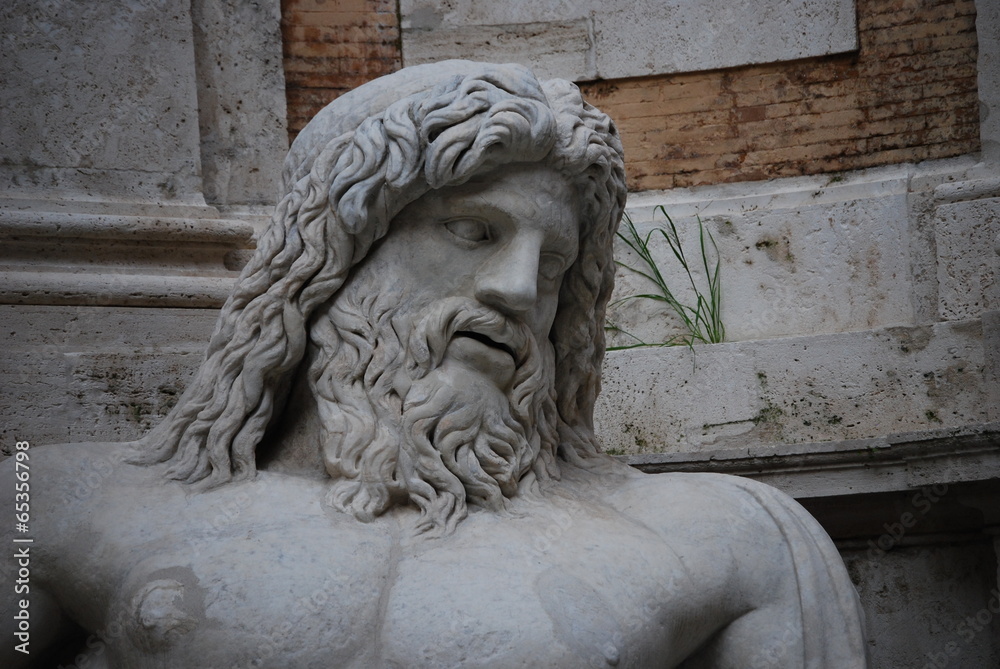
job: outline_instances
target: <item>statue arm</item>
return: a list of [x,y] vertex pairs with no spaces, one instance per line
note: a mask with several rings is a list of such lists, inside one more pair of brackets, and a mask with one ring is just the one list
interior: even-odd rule
[[[685,669],[711,668],[722,669],[786,668],[791,669],[863,669],[867,666],[864,615],[856,592],[833,542],[814,518],[796,502],[775,488],[746,479],[726,477],[725,485],[738,487],[744,533],[773,537],[773,553],[760,557],[771,571],[764,588],[752,595],[756,605],[721,630],[698,653],[679,666]],[[760,584],[744,583],[740,586],[754,589]]]
[[[790,556],[793,571],[786,576],[796,584],[795,595],[791,600],[776,603],[786,614],[798,619],[801,632],[801,663],[793,662],[787,666],[814,668],[863,669],[867,666],[867,642],[865,634],[864,615],[860,600],[837,548],[827,533],[809,513],[789,496],[770,486],[741,478],[741,485],[750,494],[778,528],[783,538],[783,546]],[[776,648],[786,648],[790,625],[773,631],[769,643]]]

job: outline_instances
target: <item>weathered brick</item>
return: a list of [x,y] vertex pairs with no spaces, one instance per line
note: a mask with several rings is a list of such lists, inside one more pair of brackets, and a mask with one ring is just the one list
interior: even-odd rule
[[295,42],[286,44],[285,57],[296,61],[303,60],[310,62],[321,62],[331,59],[342,59],[371,60],[383,58],[394,53],[394,49],[378,43],[340,42],[325,43],[321,42]]
[[640,134],[640,141],[664,144],[672,144],[705,140],[713,140],[736,137],[737,133],[736,128],[730,124],[722,124],[718,125],[705,125],[684,129],[665,127],[649,130]]
[[328,43],[349,42],[354,43],[374,43],[383,44],[397,48],[398,30],[397,26],[367,23],[365,24],[326,26],[306,26],[286,25],[282,26],[282,35],[286,46],[291,43],[300,42],[311,43],[315,42]]
[[963,90],[975,90],[977,85],[976,76],[971,75],[963,79],[956,79],[945,81],[941,81],[921,86],[921,93],[923,98],[943,97],[955,94]]
[[916,38],[913,41],[915,50],[930,52],[937,52],[960,48],[969,48],[977,46],[976,36],[974,32],[959,34],[935,36],[934,37]]
[[611,105],[636,103],[645,104],[656,103],[661,100],[662,87],[652,85],[644,87],[630,86],[617,87],[615,82],[581,83],[580,88],[583,96],[587,101],[602,109]]
[[874,121],[888,119],[897,119],[912,116],[928,114],[943,110],[944,114],[953,115],[957,118],[965,114],[973,113],[978,115],[978,93],[974,91],[964,91],[954,95],[927,99],[923,98],[888,104],[883,104],[865,109],[865,114],[869,121]]
[[634,134],[671,128],[682,130],[689,130],[699,127],[717,125],[724,125],[730,123],[730,110],[727,106],[701,112],[680,114],[670,114],[636,117],[614,114],[618,110],[605,109],[612,117],[620,119],[619,128],[623,133],[626,129]]
[[[857,0],[860,48],[856,53],[714,71],[584,83],[581,88],[584,98],[608,112],[618,122],[628,161],[628,186],[633,189],[666,188],[817,173],[950,156],[978,150],[978,96],[976,90],[975,0]],[[285,42],[290,134],[302,127],[316,110],[351,88],[400,67],[398,20],[394,0],[283,0],[283,35]]]
[[856,91],[847,95],[800,100],[794,102],[765,105],[766,118],[775,119],[804,114],[834,112],[849,109],[856,109],[860,108],[859,100],[861,96]]
[[302,13],[292,17],[288,17],[283,20],[283,24],[290,26],[327,28],[335,26],[396,26],[397,20],[395,14],[367,12],[341,11],[328,11],[326,12],[318,12]]
[[747,144],[745,139],[738,137],[710,137],[699,141],[670,144],[663,144],[653,157],[657,160],[666,162],[705,157],[717,161],[720,157],[745,154],[747,150]]
[[384,11],[390,11],[395,12],[395,2],[390,0],[282,0],[282,16],[292,13],[325,13],[333,11],[363,12]]
[[782,70],[776,70],[766,73],[748,73],[737,76],[733,73],[728,88],[736,93],[747,92],[757,92],[775,89],[790,86],[789,73]]
[[796,86],[792,87],[782,87],[781,89],[749,91],[740,93],[733,94],[734,106],[739,107],[746,107],[776,103],[799,101],[812,97],[801,87]]
[[803,143],[774,149],[762,150],[756,149],[747,153],[745,164],[750,165],[763,165],[789,162],[799,160],[816,160],[824,157],[850,155],[866,151],[866,139],[840,140],[835,141],[827,141],[814,144]]

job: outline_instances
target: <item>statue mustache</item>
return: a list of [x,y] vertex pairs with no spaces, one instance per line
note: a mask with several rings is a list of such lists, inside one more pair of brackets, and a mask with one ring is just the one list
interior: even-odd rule
[[451,297],[436,301],[427,308],[410,335],[409,342],[410,359],[407,370],[413,379],[421,378],[442,363],[448,345],[456,335],[466,335],[507,352],[513,357],[516,366],[520,368],[532,355],[536,348],[533,335],[527,326],[471,299],[462,297]]

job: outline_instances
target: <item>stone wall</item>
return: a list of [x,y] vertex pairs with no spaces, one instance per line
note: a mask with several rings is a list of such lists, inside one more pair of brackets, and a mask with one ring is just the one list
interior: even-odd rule
[[396,0],[282,0],[282,34],[284,42],[284,61],[287,96],[289,136],[291,140],[320,109],[341,94],[367,81],[400,69],[401,61]]
[[614,0],[542,0],[487,3],[476,0],[400,0],[404,65],[458,58],[490,62],[517,62],[530,66],[538,75],[578,81],[623,78],[734,67],[755,63],[779,62],[857,50],[855,0],[717,0],[708,3],[688,0]]
[[979,150],[979,106],[977,101],[975,3],[969,0],[955,2],[858,0],[859,46],[857,53],[727,70],[593,83],[583,87],[588,99],[617,120],[626,150],[630,190],[646,190],[836,171],[951,156]]
[[[281,165],[287,146],[278,0],[250,3],[233,0],[110,0],[106,2],[14,0],[0,5],[0,57],[5,67],[0,82],[0,254],[0,325],[5,333],[0,371],[0,446],[9,448],[16,438],[44,442],[100,438],[125,439],[140,435],[186,381],[189,367],[200,357],[211,325],[253,243],[254,230],[265,224],[278,197]],[[186,349],[195,351],[176,366],[170,356]],[[189,323],[208,323],[194,335]],[[146,398],[147,387],[164,389]]]
[[[766,63],[734,67],[726,52],[697,61],[694,72],[593,81],[582,85],[586,98],[610,114],[618,123],[626,150],[630,190],[646,190],[830,172],[967,154],[979,150],[979,108],[977,94],[976,6],[973,0],[938,2],[934,0],[857,0],[858,50],[847,53],[771,63],[745,55],[743,62]],[[354,0],[334,5],[323,0],[286,0],[283,5],[290,130],[294,134],[319,108],[349,88],[406,64],[421,61],[422,54],[406,52],[420,42],[402,40],[394,3],[383,0]],[[535,54],[531,45],[543,39],[547,29],[562,36],[565,20],[549,24],[533,22],[508,26],[516,38],[502,54],[504,60],[549,65],[557,56]],[[490,54],[469,35],[465,41],[435,46],[434,56],[482,58]],[[445,20],[412,1],[410,20],[432,24]],[[571,78],[583,81],[595,76],[568,66]],[[677,42],[665,39],[659,50],[676,50]],[[768,30],[767,25],[756,25],[757,33]]]

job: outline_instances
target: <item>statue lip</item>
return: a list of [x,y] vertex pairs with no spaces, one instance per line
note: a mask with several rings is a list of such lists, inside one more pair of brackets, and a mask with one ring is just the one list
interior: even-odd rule
[[491,348],[500,350],[508,354],[513,360],[518,361],[518,358],[512,345],[495,339],[485,333],[470,330],[455,331],[453,338],[463,337],[475,340]]

